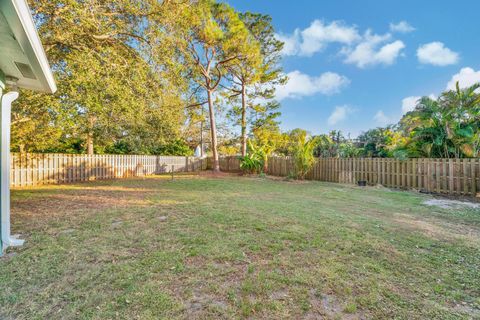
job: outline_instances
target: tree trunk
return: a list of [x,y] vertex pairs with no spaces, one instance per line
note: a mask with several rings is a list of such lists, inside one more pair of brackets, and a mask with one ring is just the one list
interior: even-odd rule
[[200,131],[200,149],[201,147],[200,153],[202,159],[204,156],[204,139],[203,135],[204,131],[204,107],[205,106],[201,105],[201,114]]
[[86,145],[87,143],[87,154],[89,155],[93,155],[94,153],[93,136],[93,134],[90,130],[87,134]]
[[207,90],[208,99],[209,113],[211,132],[211,138],[213,157],[213,171],[216,172],[220,172],[219,159],[217,148],[217,140],[216,123],[214,110],[212,100],[212,92],[209,90]]
[[95,120],[95,118],[93,117],[89,117],[88,121],[89,123],[86,142],[87,146],[87,154],[89,155],[93,155],[94,153],[94,142],[93,131]]
[[200,149],[201,147],[200,154],[201,158],[205,157],[204,156],[204,149],[203,132],[203,119],[202,119],[200,127]]
[[247,152],[247,131],[246,110],[246,89],[244,84],[242,84],[242,92],[241,96],[242,102],[241,126],[241,136],[242,148],[241,150],[242,156],[246,156]]

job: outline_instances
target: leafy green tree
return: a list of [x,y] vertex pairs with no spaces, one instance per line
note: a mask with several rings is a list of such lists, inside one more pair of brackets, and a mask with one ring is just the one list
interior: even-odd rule
[[[184,87],[180,84],[186,81],[172,73],[180,63],[172,58],[173,50],[168,55],[166,48],[165,32],[150,32],[154,30],[163,30],[165,19],[170,16],[172,6],[166,7],[172,1],[158,2],[143,0],[133,2],[125,0],[100,1],[88,0],[80,2],[64,0],[37,0],[32,2],[35,19],[58,85],[58,92],[53,96],[23,92],[13,115],[17,121],[12,138],[14,146],[32,151],[62,149],[61,143],[83,140],[82,149],[90,153],[103,151],[108,146],[125,139],[140,141],[151,144],[177,138],[184,119],[182,98]],[[141,140],[141,133],[148,131],[151,141]],[[40,141],[40,137],[48,132],[52,138]],[[26,131],[39,139],[24,138]],[[161,58],[155,55],[159,52],[165,53]],[[63,145],[64,150],[69,150],[71,146]],[[36,104],[44,107],[37,109]],[[170,71],[165,72],[167,65]]]
[[234,117],[240,117],[239,123],[241,128],[242,156],[245,156],[247,151],[247,135],[248,109],[250,109],[252,117],[252,126],[257,127],[262,125],[268,121],[272,121],[279,116],[278,110],[279,104],[274,101],[275,86],[286,82],[286,78],[283,74],[279,65],[283,43],[276,39],[270,16],[248,12],[240,15],[241,18],[249,32],[249,45],[245,47],[246,51],[241,53],[238,58],[229,66],[228,71],[231,78],[230,82],[234,85],[230,90],[234,93],[229,98],[235,98],[240,97],[240,106],[232,108],[231,113]]
[[193,151],[184,140],[180,139],[178,139],[174,141],[166,144],[157,146],[151,149],[149,153],[156,155],[161,155],[184,156],[191,156],[193,155]]
[[61,147],[61,141],[63,134],[66,130],[67,123],[60,121],[65,117],[62,117],[62,109],[57,99],[52,96],[48,97],[42,94],[36,94],[26,91],[22,93],[21,98],[12,105],[12,112],[11,133],[12,137],[11,150],[17,152],[42,152],[48,149],[55,149]]
[[358,156],[361,154],[361,150],[349,139],[345,138],[341,131],[334,130],[326,134],[322,134],[314,137],[315,141],[314,151],[313,152],[316,157],[340,157],[345,158]]
[[192,106],[207,104],[210,123],[211,141],[211,148],[213,155],[213,170],[219,172],[217,131],[214,101],[214,95],[223,80],[229,65],[239,58],[240,53],[245,52],[249,44],[249,34],[237,12],[225,3],[216,3],[210,0],[202,0],[195,3],[187,17],[191,23],[181,36],[180,48],[184,54],[185,62],[189,69],[188,77],[192,82],[193,92],[198,93],[201,89],[206,95],[206,101],[195,102]]
[[292,156],[296,147],[298,139],[299,140],[303,136],[308,135],[307,131],[303,129],[297,128],[281,134],[282,139],[280,144],[279,142],[276,152],[285,156]]
[[316,144],[314,148],[313,152],[316,157],[336,157],[337,155],[338,148],[337,143],[333,140],[331,136],[327,134],[322,134],[315,137]]
[[358,157],[361,153],[361,149],[356,146],[352,141],[347,141],[340,143],[340,144],[338,148],[338,157],[343,158],[349,158]]
[[359,137],[357,138],[359,146],[361,146],[360,155],[367,157],[378,157],[383,158],[389,156],[389,150],[387,149],[389,138],[392,132],[392,128],[386,127],[388,128],[379,128],[371,129],[359,135]]

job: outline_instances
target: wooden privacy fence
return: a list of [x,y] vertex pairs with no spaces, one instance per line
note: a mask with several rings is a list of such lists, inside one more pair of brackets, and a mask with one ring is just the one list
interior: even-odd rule
[[207,169],[207,160],[190,157],[162,156],[140,155],[94,155],[72,154],[29,154],[11,153],[10,186],[15,187],[32,186],[44,184],[54,184],[96,180],[122,178],[167,173],[172,171],[177,172],[193,172]]
[[[219,163],[221,171],[230,172],[241,172],[240,165],[240,158],[237,156],[228,156],[226,157],[219,157]],[[212,170],[213,166],[213,158],[208,158],[208,163],[207,168]]]
[[[366,180],[368,184],[373,185],[379,184],[391,188],[414,189],[426,192],[457,195],[476,196],[480,189],[480,159],[431,159],[425,158],[404,160],[377,158],[318,158],[305,179],[331,182],[355,184],[360,180]],[[293,160],[287,157],[270,157],[268,163],[268,174],[276,176],[287,176],[296,172]],[[229,171],[239,171],[239,166],[233,168],[234,161],[223,159],[220,162],[222,170],[227,171],[227,162]]]
[[[405,160],[374,158],[319,158],[305,178],[312,180],[354,184],[359,180],[365,180],[372,185],[379,184],[391,188],[414,189],[429,192],[458,195],[476,196],[480,188],[480,159],[411,159]],[[12,187],[32,186],[44,184],[52,184],[120,178],[175,172],[194,172],[211,168],[211,159],[201,159],[189,157],[135,155],[89,155],[67,154],[26,154],[12,153],[10,179]],[[286,176],[296,174],[293,159],[286,157],[270,157],[268,163],[268,174],[276,176]],[[221,157],[220,162],[221,171],[240,172],[240,162],[238,157]]]

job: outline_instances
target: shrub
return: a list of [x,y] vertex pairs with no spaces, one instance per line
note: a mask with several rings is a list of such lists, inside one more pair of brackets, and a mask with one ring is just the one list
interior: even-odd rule
[[303,180],[308,172],[312,167],[315,161],[315,158],[313,152],[316,145],[315,139],[307,140],[306,134],[299,137],[296,145],[295,145],[293,153],[295,169],[295,175],[297,179]]
[[177,139],[163,144],[151,145],[142,145],[141,143],[137,143],[133,141],[125,140],[120,140],[104,148],[104,150],[98,150],[99,147],[96,148],[96,153],[119,154],[147,154],[154,155],[177,156],[189,156],[193,155],[193,151],[183,139]]
[[262,158],[256,153],[250,153],[243,157],[240,157],[240,166],[241,170],[245,173],[253,174],[255,173],[259,173],[262,171],[264,164]]
[[156,155],[182,156],[192,156],[193,154],[193,150],[189,147],[185,141],[181,139],[180,139],[175,140],[175,141],[161,145],[156,146],[152,148],[151,147],[150,153]]

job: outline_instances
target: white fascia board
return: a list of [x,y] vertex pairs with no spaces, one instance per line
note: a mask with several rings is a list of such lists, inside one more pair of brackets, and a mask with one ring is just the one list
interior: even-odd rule
[[37,78],[37,80],[21,79],[17,86],[49,93],[54,93],[57,89],[54,78],[45,53],[34,24],[30,10],[25,0],[0,0],[0,9],[3,13],[17,41],[28,60]]

